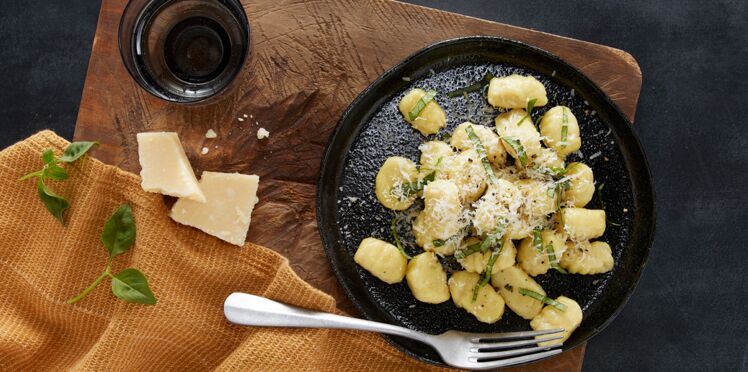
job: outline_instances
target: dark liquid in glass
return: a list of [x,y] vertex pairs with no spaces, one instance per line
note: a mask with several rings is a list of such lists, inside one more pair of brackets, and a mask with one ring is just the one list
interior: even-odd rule
[[[142,2],[142,9],[132,22],[129,54],[133,65],[127,67],[139,83],[152,93],[163,98],[179,102],[195,102],[212,96],[227,86],[242,67],[248,49],[248,26],[246,17],[238,0],[133,0],[127,7],[125,18],[133,3]],[[122,54],[127,65],[129,59],[123,46]],[[124,18],[120,33],[126,27]]]

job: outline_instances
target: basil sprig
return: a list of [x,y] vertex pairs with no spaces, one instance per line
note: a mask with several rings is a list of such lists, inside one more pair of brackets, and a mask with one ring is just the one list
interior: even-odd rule
[[457,89],[453,91],[447,93],[447,96],[451,98],[455,98],[463,95],[467,93],[470,93],[481,90],[484,87],[489,84],[491,80],[496,76],[490,73],[486,73],[481,80],[477,81],[477,82],[466,87]]
[[55,157],[53,150],[49,149],[44,150],[41,157],[45,165],[41,170],[29,173],[19,178],[19,182],[32,178],[37,178],[37,188],[40,199],[48,211],[62,224],[64,224],[64,211],[69,208],[69,202],[63,197],[57,194],[47,186],[46,181],[61,181],[69,178],[67,171],[58,164],[63,163],[71,163],[80,158],[94,146],[99,142],[80,141],[71,143],[68,146],[60,157]]
[[501,138],[506,144],[510,146],[517,155],[520,162],[523,167],[528,163],[527,155],[523,146],[519,140],[509,137],[505,136]]
[[548,297],[541,294],[525,288],[519,288],[518,290],[521,295],[533,298],[544,303],[555,307],[561,311],[566,311],[567,307],[566,305]]
[[465,129],[470,140],[473,142],[475,149],[479,156],[484,169],[490,181],[495,184],[498,180],[492,169],[490,164],[487,158],[487,154],[485,148],[482,143],[479,137],[475,133],[471,125],[467,125]]
[[430,101],[432,101],[437,94],[436,90],[428,90],[419,100],[413,108],[409,112],[408,117],[410,121],[414,120],[420,115],[422,111]]
[[528,101],[526,109],[526,115],[523,116],[517,124],[517,126],[520,126],[525,120],[529,118],[531,119],[531,114],[534,108],[537,101],[537,100],[538,99],[534,98]]
[[135,221],[133,217],[131,207],[124,203],[114,213],[105,224],[101,237],[101,241],[108,252],[107,264],[102,274],[80,293],[66,302],[71,305],[84,298],[99,285],[102,281],[108,277],[112,280],[111,288],[114,295],[127,302],[151,305],[156,304],[157,300],[149,287],[145,274],[134,268],[128,268],[115,275],[110,272],[113,258],[128,251],[135,242],[136,232]]

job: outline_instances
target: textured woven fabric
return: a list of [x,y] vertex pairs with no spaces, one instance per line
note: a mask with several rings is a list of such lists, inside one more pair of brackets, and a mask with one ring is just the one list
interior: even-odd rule
[[[397,351],[376,334],[351,331],[254,328],[231,325],[223,318],[222,303],[231,292],[239,291],[260,295],[299,306],[331,312],[336,311],[334,299],[301,280],[290,268],[286,259],[271,250],[249,243],[240,249],[196,230],[173,222],[161,196],[141,191],[139,177],[86,156],[72,164],[65,164],[71,178],[61,182],[49,182],[49,186],[72,203],[63,226],[50,215],[39,200],[34,181],[17,181],[21,175],[41,168],[40,154],[46,148],[53,148],[58,156],[69,143],[51,132],[45,130],[0,152],[0,339],[0,370],[261,370],[332,370],[371,371],[429,369],[434,367],[417,362]],[[99,239],[104,222],[123,203],[130,203],[136,220],[137,236],[134,248],[114,260],[113,272],[132,266],[144,272],[158,301],[156,306],[148,306],[127,303],[113,297],[108,279],[78,304],[69,305],[64,302],[87,286],[103,271],[108,256]]]

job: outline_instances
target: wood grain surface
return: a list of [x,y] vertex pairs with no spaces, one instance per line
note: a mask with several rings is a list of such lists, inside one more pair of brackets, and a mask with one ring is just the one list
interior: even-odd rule
[[[440,40],[469,35],[494,35],[522,41],[554,53],[581,70],[602,88],[632,121],[641,87],[641,73],[634,58],[624,51],[563,37],[397,2],[378,0],[337,1],[333,0],[243,0],[251,28],[251,54],[243,70],[227,91],[205,103],[194,105],[180,105],[166,102],[149,95],[132,80],[121,61],[117,41],[118,24],[127,0],[103,0],[75,132],[75,139],[98,140],[101,144],[93,154],[98,159],[136,173],[140,170],[137,157],[136,133],[146,131],[177,131],[197,175],[206,170],[260,175],[259,203],[254,212],[248,240],[272,248],[287,257],[295,271],[308,282],[336,298],[340,307],[352,314],[357,313],[343,293],[325,257],[317,228],[315,213],[315,187],[322,155],[329,136],[343,111],[357,94],[387,69],[418,49]],[[582,345],[555,358],[517,369],[580,370],[585,349]],[[258,141],[255,133],[260,126],[271,132],[269,139]],[[206,139],[204,135],[209,128],[219,135],[214,139]],[[200,154],[203,147],[210,149],[207,154]]]

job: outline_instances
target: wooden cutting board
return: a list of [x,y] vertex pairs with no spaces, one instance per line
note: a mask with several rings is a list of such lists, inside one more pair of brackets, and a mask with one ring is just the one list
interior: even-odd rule
[[[177,131],[198,176],[204,170],[258,174],[261,179],[259,194],[260,202],[254,212],[248,240],[271,248],[286,256],[298,274],[313,285],[335,297],[340,307],[353,314],[357,313],[343,293],[326,259],[317,229],[315,213],[315,189],[321,158],[329,136],[343,111],[357,94],[384,71],[415,51],[437,41],[466,35],[494,35],[526,42],[554,53],[580,69],[603,89],[633,122],[641,85],[641,72],[634,58],[624,51],[568,38],[393,1],[377,0],[340,1],[332,0],[243,0],[251,28],[251,54],[242,72],[228,90],[208,103],[188,106],[168,103],[151,96],[132,80],[121,61],[117,41],[118,24],[127,0],[103,0],[75,131],[75,139],[99,140],[101,145],[92,155],[103,161],[136,173],[140,170],[137,158],[136,133],[144,131]],[[585,344],[552,359],[516,370],[581,370]],[[269,139],[258,141],[255,133],[260,126],[271,132]],[[209,128],[219,135],[214,140],[203,136]],[[207,154],[200,154],[203,147],[210,149]]]

